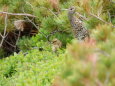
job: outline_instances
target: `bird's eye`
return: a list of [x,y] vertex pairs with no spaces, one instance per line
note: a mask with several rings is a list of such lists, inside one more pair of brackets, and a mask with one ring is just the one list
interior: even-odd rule
[[54,44],[56,41],[53,41]]
[[73,8],[69,9],[72,10],[73,10]]

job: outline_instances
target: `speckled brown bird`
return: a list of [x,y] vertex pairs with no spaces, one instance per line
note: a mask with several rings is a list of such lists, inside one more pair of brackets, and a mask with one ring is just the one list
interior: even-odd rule
[[77,38],[79,40],[86,40],[84,39],[89,38],[89,34],[88,30],[84,27],[83,22],[78,18],[74,16],[76,10],[75,7],[74,8],[73,6],[69,8],[68,11],[68,17],[71,25],[73,29],[72,28],[75,38]]
[[58,52],[56,51],[62,47],[62,42],[56,38],[52,40],[52,51],[54,52]]

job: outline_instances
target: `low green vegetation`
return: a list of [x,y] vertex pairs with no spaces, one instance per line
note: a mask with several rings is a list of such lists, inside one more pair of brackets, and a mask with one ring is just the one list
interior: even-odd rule
[[[30,48],[26,48],[26,47],[30,47],[27,45],[29,44],[25,45],[25,49],[27,50],[23,51],[22,50],[19,54],[13,53],[15,54],[11,56],[4,59],[1,59],[0,62],[1,67],[0,68],[0,86],[51,86],[51,83],[54,77],[60,72],[61,72],[62,67],[64,63],[64,60],[62,52],[65,52],[63,51],[59,51],[58,53],[60,54],[59,57],[54,53],[52,52],[49,44],[47,43],[42,42],[44,41],[38,41],[40,42],[36,43],[36,47],[41,47],[45,50],[41,51],[40,52],[39,48],[32,49]],[[24,50],[24,47],[22,49]]]

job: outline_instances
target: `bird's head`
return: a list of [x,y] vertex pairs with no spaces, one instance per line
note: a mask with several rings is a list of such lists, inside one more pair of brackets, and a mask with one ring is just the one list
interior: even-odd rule
[[58,42],[58,39],[56,38],[52,40],[52,44],[56,44],[54,43]]
[[71,14],[71,15],[75,13],[76,9],[74,6],[70,7],[68,10],[69,14]]

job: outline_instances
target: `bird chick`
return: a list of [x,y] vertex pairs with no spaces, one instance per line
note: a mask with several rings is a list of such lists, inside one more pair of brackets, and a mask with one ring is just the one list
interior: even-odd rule
[[58,52],[56,51],[62,47],[62,42],[56,38],[52,40],[52,51],[54,52]]

